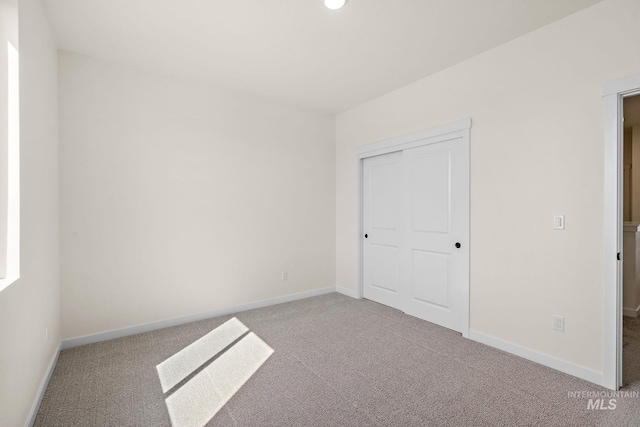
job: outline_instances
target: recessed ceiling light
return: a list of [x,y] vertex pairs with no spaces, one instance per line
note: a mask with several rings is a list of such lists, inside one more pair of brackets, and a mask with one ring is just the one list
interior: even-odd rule
[[338,9],[344,6],[346,2],[346,0],[324,0],[324,3],[326,7],[333,10]]

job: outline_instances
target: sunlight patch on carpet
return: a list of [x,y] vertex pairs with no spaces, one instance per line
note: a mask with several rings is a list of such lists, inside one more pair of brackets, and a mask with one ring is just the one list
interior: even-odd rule
[[167,406],[173,427],[201,427],[208,423],[226,403],[262,365],[271,355],[274,350],[256,335],[250,332],[213,362],[166,399]]
[[204,336],[156,366],[158,374],[162,386],[163,394],[170,390],[195,371],[206,362],[243,335],[249,329],[240,321],[234,317],[213,330]]
[[160,363],[156,367],[172,426],[177,427],[204,427],[264,363],[270,357],[274,350],[239,320],[234,317]]

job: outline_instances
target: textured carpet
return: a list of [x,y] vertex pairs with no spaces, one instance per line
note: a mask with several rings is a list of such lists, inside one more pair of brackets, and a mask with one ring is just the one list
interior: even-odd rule
[[[336,293],[164,329],[62,351],[37,415],[35,426],[172,426],[166,401],[172,396],[165,394],[156,367],[235,316],[274,351],[206,425],[211,426],[574,426],[640,426],[640,397],[617,398],[615,410],[588,409],[589,397],[569,397],[569,391],[608,392],[604,388],[463,338],[457,333],[403,314],[396,310],[365,300],[355,300]],[[640,391],[640,319],[625,319],[624,334],[625,391]],[[177,393],[194,378],[188,377],[172,389]],[[217,356],[206,362],[215,365]],[[210,356],[200,356],[199,362]]]

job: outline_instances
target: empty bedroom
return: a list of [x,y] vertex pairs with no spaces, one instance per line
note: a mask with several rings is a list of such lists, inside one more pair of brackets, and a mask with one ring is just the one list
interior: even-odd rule
[[399,0],[0,0],[0,426],[499,426],[640,426],[640,287],[638,234],[631,204],[640,197],[633,166],[640,97],[640,3],[636,0]]

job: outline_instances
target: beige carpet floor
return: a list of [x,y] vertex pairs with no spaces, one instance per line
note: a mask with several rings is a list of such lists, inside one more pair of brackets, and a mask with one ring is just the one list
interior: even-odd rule
[[[207,369],[204,365],[165,394],[155,367],[235,316],[274,351],[208,422],[207,426],[621,426],[640,426],[640,397],[616,398],[616,409],[588,409],[588,397],[569,397],[569,391],[606,392],[604,388],[463,338],[457,333],[403,314],[396,310],[365,300],[355,300],[336,293],[164,329],[62,351],[45,394],[35,422],[35,426],[172,426],[167,405],[171,397]],[[625,319],[625,391],[640,392],[640,319]],[[238,340],[204,364],[209,366],[224,358]]]

